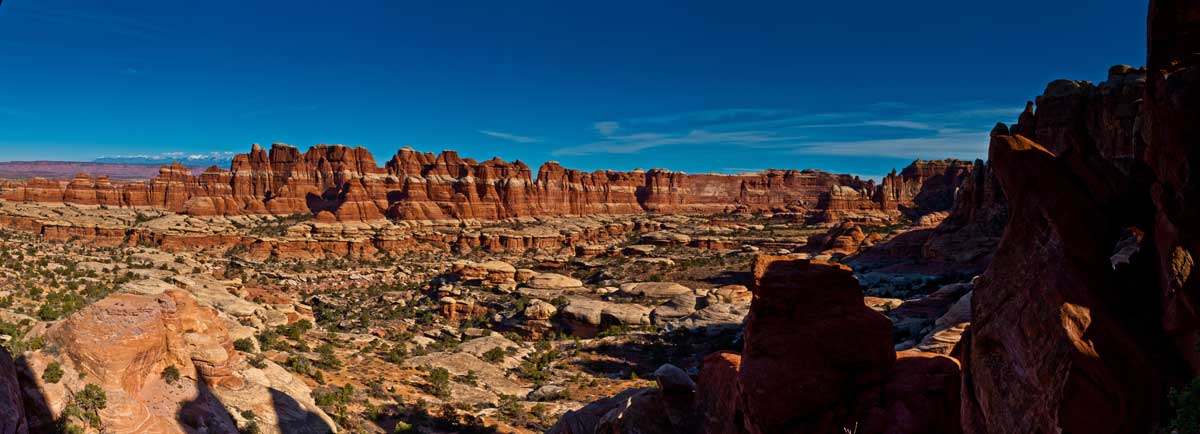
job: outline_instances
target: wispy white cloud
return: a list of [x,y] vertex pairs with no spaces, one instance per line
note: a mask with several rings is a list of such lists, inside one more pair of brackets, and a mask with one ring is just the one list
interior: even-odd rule
[[765,131],[741,131],[715,132],[703,130],[693,130],[677,134],[643,133],[609,137],[604,140],[571,147],[562,148],[552,151],[552,155],[629,154],[652,148],[674,145],[725,144],[746,146],[771,144],[802,139],[804,136],[777,136]]
[[477,130],[478,133],[492,137],[519,143],[536,143],[541,142],[541,139],[530,137],[488,130]]
[[620,127],[620,123],[615,121],[602,121],[593,123],[593,129],[603,136],[610,136],[616,132]]
[[956,158],[971,159],[985,157],[988,139],[987,135],[995,121],[1018,114],[1021,108],[968,106],[919,111],[904,103],[875,103],[859,111],[808,113],[791,110],[734,108],[596,122],[591,127],[600,136],[594,141],[552,150],[553,155],[631,154],[650,149],[677,146],[702,146],[752,149],[786,154],[910,158]]
[[790,154],[805,155],[832,155],[839,156],[937,159],[944,158],[972,159],[985,158],[989,141],[989,132],[976,132],[972,133],[940,134],[922,137],[887,139],[803,142],[792,144]]
[[897,128],[919,130],[937,130],[938,128],[927,123],[921,122],[901,120],[877,120],[863,122],[863,125],[870,126],[876,126]]
[[869,105],[869,108],[876,110],[897,110],[910,109],[914,107],[907,103],[892,101],[880,101]]

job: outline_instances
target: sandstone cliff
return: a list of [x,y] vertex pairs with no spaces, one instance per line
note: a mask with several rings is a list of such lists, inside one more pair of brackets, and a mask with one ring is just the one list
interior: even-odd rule
[[304,152],[287,144],[274,144],[269,151],[255,144],[249,153],[236,155],[228,170],[212,166],[196,177],[180,164],[164,166],[150,182],[114,182],[103,176],[78,175],[68,183],[38,178],[5,189],[5,200],[28,202],[54,202],[113,207],[149,207],[197,216],[273,214],[278,215],[332,213],[335,219],[346,222],[372,221],[386,217],[401,220],[493,220],[534,216],[619,215],[636,214],[706,214],[755,211],[786,212],[821,221],[864,220],[879,222],[896,220],[903,212],[914,218],[923,213],[949,209],[957,185],[974,169],[970,163],[955,160],[917,161],[898,174],[891,174],[880,185],[854,177],[810,170],[775,170],[743,175],[689,174],[659,169],[627,172],[605,171],[586,172],[564,168],[554,161],[541,165],[535,179],[532,169],[521,161],[508,162],[495,158],[481,163],[448,150],[436,155],[403,148],[380,168],[368,150],[337,145],[317,145]]

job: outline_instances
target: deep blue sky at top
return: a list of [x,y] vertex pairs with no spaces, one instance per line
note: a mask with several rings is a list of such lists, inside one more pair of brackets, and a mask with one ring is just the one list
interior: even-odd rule
[[81,160],[120,155],[186,155],[246,151],[252,143],[287,142],[305,149],[316,142],[366,146],[382,164],[402,145],[432,152],[450,148],[480,160],[496,156],[537,165],[550,159],[580,169],[662,167],[693,172],[735,172],[768,168],[814,168],[876,176],[915,158],[986,157],[986,133],[997,121],[1013,122],[1023,105],[1056,77],[1102,81],[1109,65],[1144,62],[1146,0],[1037,1],[674,1],[319,1],[3,0],[0,17],[0,160]]

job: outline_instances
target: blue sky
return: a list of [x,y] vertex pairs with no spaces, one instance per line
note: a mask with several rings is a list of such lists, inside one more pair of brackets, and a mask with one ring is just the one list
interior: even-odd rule
[[1140,65],[1144,61],[1146,0],[1040,1],[975,2],[931,0],[915,2],[543,1],[188,1],[128,0],[113,2],[59,0],[3,0],[0,17],[0,160],[82,160],[121,155],[181,156],[246,151],[252,143],[286,142],[303,148],[320,142],[367,146],[381,163],[404,145],[427,151],[450,149],[481,160],[494,156],[536,164],[549,160],[585,170],[663,167],[691,172],[735,172],[774,168],[813,168],[875,176],[919,158],[984,158],[987,132],[996,121],[1012,122],[1026,102],[1057,77],[1102,81],[1109,66],[1120,63]]

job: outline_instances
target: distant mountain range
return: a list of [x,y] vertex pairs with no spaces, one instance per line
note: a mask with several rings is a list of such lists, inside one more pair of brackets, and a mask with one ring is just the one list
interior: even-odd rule
[[155,155],[129,155],[107,156],[94,159],[92,162],[97,163],[124,164],[151,165],[157,166],[170,164],[177,161],[187,166],[206,167],[215,165],[221,167],[228,167],[235,153],[231,152],[213,152],[201,154],[187,154],[180,152],[174,152]]
[[[35,177],[39,177],[51,179],[70,179],[79,173],[108,175],[112,180],[143,180],[150,179],[157,175],[161,166],[171,162],[140,163],[87,162],[42,161],[17,161],[13,162],[0,162],[0,178],[15,179],[25,179]],[[195,174],[203,172],[204,166],[194,165],[191,161],[187,161],[185,165]]]

